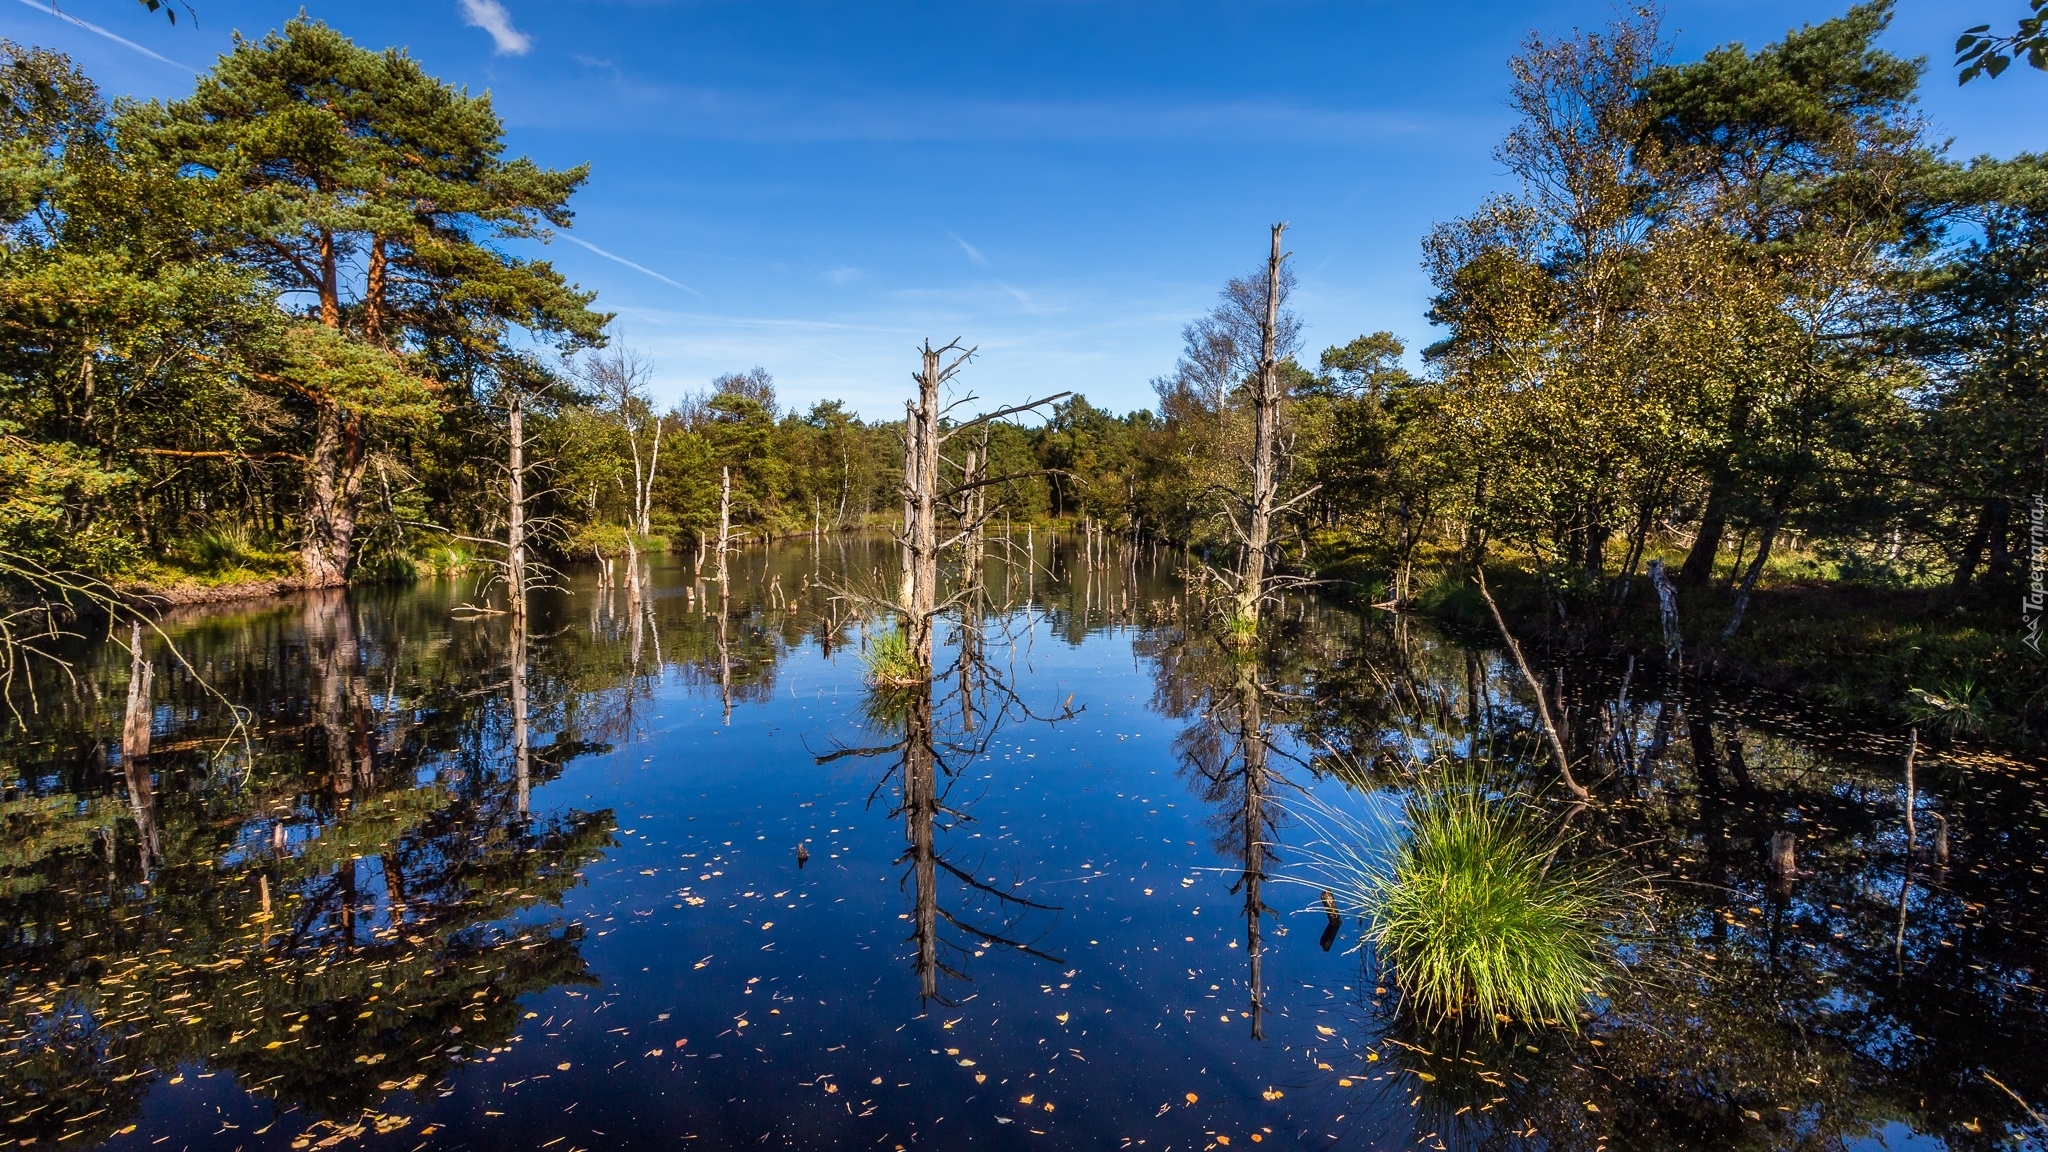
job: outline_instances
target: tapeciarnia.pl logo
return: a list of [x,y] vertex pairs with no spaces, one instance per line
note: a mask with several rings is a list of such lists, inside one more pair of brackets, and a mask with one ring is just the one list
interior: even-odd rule
[[2042,653],[2041,640],[2044,604],[2048,604],[2048,496],[2037,492],[2032,499],[2029,517],[2029,565],[2027,589],[2022,602],[2022,614],[2026,632],[2023,642],[2038,655]]

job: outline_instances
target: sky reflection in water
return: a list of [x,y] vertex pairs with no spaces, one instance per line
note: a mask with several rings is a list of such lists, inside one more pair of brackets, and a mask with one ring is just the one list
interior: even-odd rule
[[[2045,1098],[2039,839],[2039,771],[1990,754],[1926,756],[1916,854],[1905,851],[1889,732],[1837,732],[1750,698],[1685,696],[1613,668],[1569,669],[1575,736],[1617,767],[1601,829],[1641,868],[1671,875],[1651,934],[1631,942],[1644,972],[1586,1034],[1427,1036],[1398,1019],[1350,923],[1326,951],[1316,890],[1293,883],[1302,789],[1382,830],[1401,776],[1393,748],[1431,734],[1455,744],[1482,730],[1504,749],[1527,735],[1517,691],[1491,655],[1310,600],[1291,605],[1271,647],[1247,664],[1181,626],[1180,583],[1159,570],[991,574],[995,597],[1036,606],[987,620],[980,661],[920,694],[875,698],[861,684],[858,626],[832,627],[813,575],[889,567],[886,550],[859,544],[749,553],[725,617],[680,563],[657,568],[645,600],[583,580],[542,600],[529,651],[530,799],[520,814],[505,620],[451,617],[467,587],[378,590],[179,620],[169,629],[206,681],[249,710],[246,744],[194,678],[160,657],[147,773],[119,755],[127,655],[108,645],[82,658],[103,695],[53,693],[8,751],[0,971],[9,999],[0,1046],[0,1133],[66,1147],[523,1147],[1221,1147],[1916,1147],[2012,1147],[2028,1116],[1985,1072],[2031,1102]],[[1810,877],[1774,900],[1761,871],[1762,840],[1791,821]],[[1935,814],[1954,822],[1948,867],[1928,855]]]

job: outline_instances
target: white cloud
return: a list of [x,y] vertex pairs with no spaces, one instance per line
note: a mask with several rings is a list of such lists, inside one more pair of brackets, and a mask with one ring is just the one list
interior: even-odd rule
[[986,267],[989,261],[981,251],[957,235],[948,233],[956,242],[974,265]]
[[498,54],[524,55],[531,49],[531,38],[514,27],[510,12],[497,0],[458,0],[467,25],[484,29],[493,39]]

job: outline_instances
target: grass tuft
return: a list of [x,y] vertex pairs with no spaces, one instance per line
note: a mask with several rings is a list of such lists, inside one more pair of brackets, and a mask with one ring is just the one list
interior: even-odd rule
[[1601,874],[1568,870],[1556,834],[1544,831],[1508,801],[1469,785],[1449,782],[1418,794],[1406,804],[1407,839],[1364,879],[1369,938],[1393,968],[1417,1015],[1430,1022],[1476,1014],[1490,1025],[1509,1019],[1577,1026],[1577,1009],[1614,969],[1613,948],[1607,923],[1613,911],[1612,887]]
[[916,662],[905,634],[899,629],[893,629],[870,636],[862,657],[867,677],[871,684],[881,687],[895,687],[922,683],[926,678]]

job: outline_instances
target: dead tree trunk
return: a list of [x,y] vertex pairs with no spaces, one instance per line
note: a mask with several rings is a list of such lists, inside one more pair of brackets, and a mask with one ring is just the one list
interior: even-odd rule
[[722,479],[716,577],[721,587],[721,596],[725,596],[729,577],[727,555],[730,544],[731,481],[730,466],[721,468]]
[[1649,565],[1649,576],[1658,598],[1667,660],[1676,660],[1682,642],[1675,591],[1669,579],[1662,560],[1653,559]]
[[973,353],[974,349],[963,350],[947,364],[946,355],[959,349],[957,340],[935,350],[927,341],[921,350],[922,365],[915,377],[919,391],[917,402],[910,404],[905,436],[905,521],[902,540],[904,585],[900,591],[900,613],[913,660],[922,674],[929,675],[932,665],[934,619],[937,609],[938,553],[936,516],[939,486],[941,390]]
[[[643,538],[651,534],[651,499],[658,465],[662,434],[665,417],[658,416],[653,429],[649,462],[644,482],[639,484],[637,516],[638,532]],[[635,448],[636,482],[638,481],[638,452]]]
[[136,823],[140,866],[144,876],[149,875],[159,854],[159,838],[155,816],[153,786],[148,767],[152,717],[153,664],[146,658],[140,620],[131,629],[131,674],[122,734],[122,768],[132,815]]
[[528,814],[530,803],[530,743],[527,669],[528,643],[524,613],[516,613],[512,619],[509,660],[514,762],[517,811],[522,817]]
[[516,388],[511,394],[509,405],[509,461],[508,562],[507,575],[509,607],[516,626],[523,626],[527,611],[526,532],[524,471],[523,400]]
[[1275,224],[1271,231],[1271,246],[1267,269],[1265,307],[1260,324],[1260,356],[1252,394],[1254,441],[1244,536],[1244,548],[1237,600],[1237,618],[1256,626],[1266,590],[1267,561],[1278,489],[1278,422],[1281,397],[1276,347],[1283,259],[1282,242],[1285,224]]

